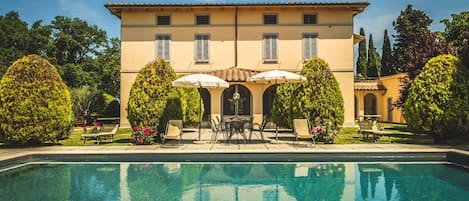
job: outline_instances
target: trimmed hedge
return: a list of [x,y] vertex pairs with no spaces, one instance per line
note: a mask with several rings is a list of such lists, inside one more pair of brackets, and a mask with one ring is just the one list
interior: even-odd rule
[[323,60],[317,57],[309,60],[305,63],[300,74],[306,77],[307,81],[298,83],[282,84],[277,88],[276,96],[274,100],[272,112],[274,121],[278,123],[279,126],[292,127],[292,121],[296,118],[304,118],[313,119],[317,117],[331,121],[335,125],[342,124],[344,120],[344,111],[343,98],[338,83],[329,68],[328,64]]
[[128,119],[131,125],[134,126],[138,125],[142,127],[149,125],[154,125],[159,122],[166,105],[166,100],[171,89],[172,88],[171,83],[175,78],[175,72],[169,63],[162,59],[158,59],[144,66],[139,72],[134,83],[133,84],[130,91],[130,95],[127,108],[128,114]]
[[29,55],[18,60],[11,65],[6,73],[0,83],[0,134],[4,142],[12,144],[35,144],[49,142],[55,142],[59,139],[67,137],[72,126],[73,118],[70,92],[58,73],[55,67],[46,60],[37,55]]
[[469,114],[468,115],[469,103],[469,86],[468,79],[469,73],[462,66],[458,58],[452,55],[440,55],[429,60],[425,65],[422,71],[416,78],[410,88],[409,95],[404,105],[404,116],[410,128],[431,135],[434,139],[435,143],[446,143],[449,138],[456,134],[463,134],[468,132]]

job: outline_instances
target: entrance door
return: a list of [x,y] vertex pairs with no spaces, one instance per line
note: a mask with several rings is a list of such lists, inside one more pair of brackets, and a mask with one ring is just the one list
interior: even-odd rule
[[224,117],[236,116],[247,117],[251,116],[252,112],[252,95],[248,88],[239,84],[235,84],[224,90],[222,97],[222,112]]

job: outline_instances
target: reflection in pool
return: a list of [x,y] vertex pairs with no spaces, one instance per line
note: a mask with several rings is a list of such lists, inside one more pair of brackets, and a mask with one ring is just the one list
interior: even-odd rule
[[271,201],[280,200],[422,200],[465,200],[469,195],[469,173],[467,169],[460,168],[447,164],[434,164],[380,163],[375,164],[351,163],[196,163],[150,163],[90,164],[83,163],[79,164],[33,164],[0,173],[0,200],[148,200],[201,200],[267,200]]

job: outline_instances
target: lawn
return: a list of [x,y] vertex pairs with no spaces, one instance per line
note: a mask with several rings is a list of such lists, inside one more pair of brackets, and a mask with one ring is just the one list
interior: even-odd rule
[[[433,144],[433,139],[427,135],[421,134],[414,134],[408,129],[406,125],[383,123],[384,129],[388,134],[381,136],[377,142],[370,140],[365,141],[362,136],[358,132],[358,128],[342,128],[339,134],[334,140],[335,144],[356,144],[379,143],[392,143],[415,144]],[[95,140],[87,140],[85,145],[80,135],[84,133],[80,127],[76,127],[73,131],[68,139],[59,141],[58,145],[71,146],[97,145]],[[131,133],[131,128],[120,128],[117,135],[114,139],[114,143],[109,140],[103,140],[99,145],[108,146],[126,146],[131,145],[129,141]],[[469,136],[450,139],[449,144],[453,145],[469,144]],[[112,127],[106,127],[104,131],[108,131],[112,130]]]

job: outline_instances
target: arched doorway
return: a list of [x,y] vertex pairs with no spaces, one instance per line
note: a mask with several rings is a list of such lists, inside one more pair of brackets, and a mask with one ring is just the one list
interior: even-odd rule
[[375,95],[371,93],[368,93],[364,98],[364,109],[365,115],[372,115],[377,114],[377,99]]
[[199,88],[198,90],[202,98],[204,107],[204,113],[202,117],[202,121],[210,121],[211,113],[211,96],[209,91],[205,88]]
[[[239,84],[235,84],[224,90],[222,97],[222,109],[223,117],[228,116],[236,116],[234,115],[243,116],[251,116],[252,112],[252,95],[248,88]],[[238,96],[234,95],[237,93],[240,95]]]
[[274,85],[269,86],[264,92],[263,95],[263,115],[266,116],[270,117],[272,116],[272,112],[273,103],[276,92],[276,91],[278,84]]

